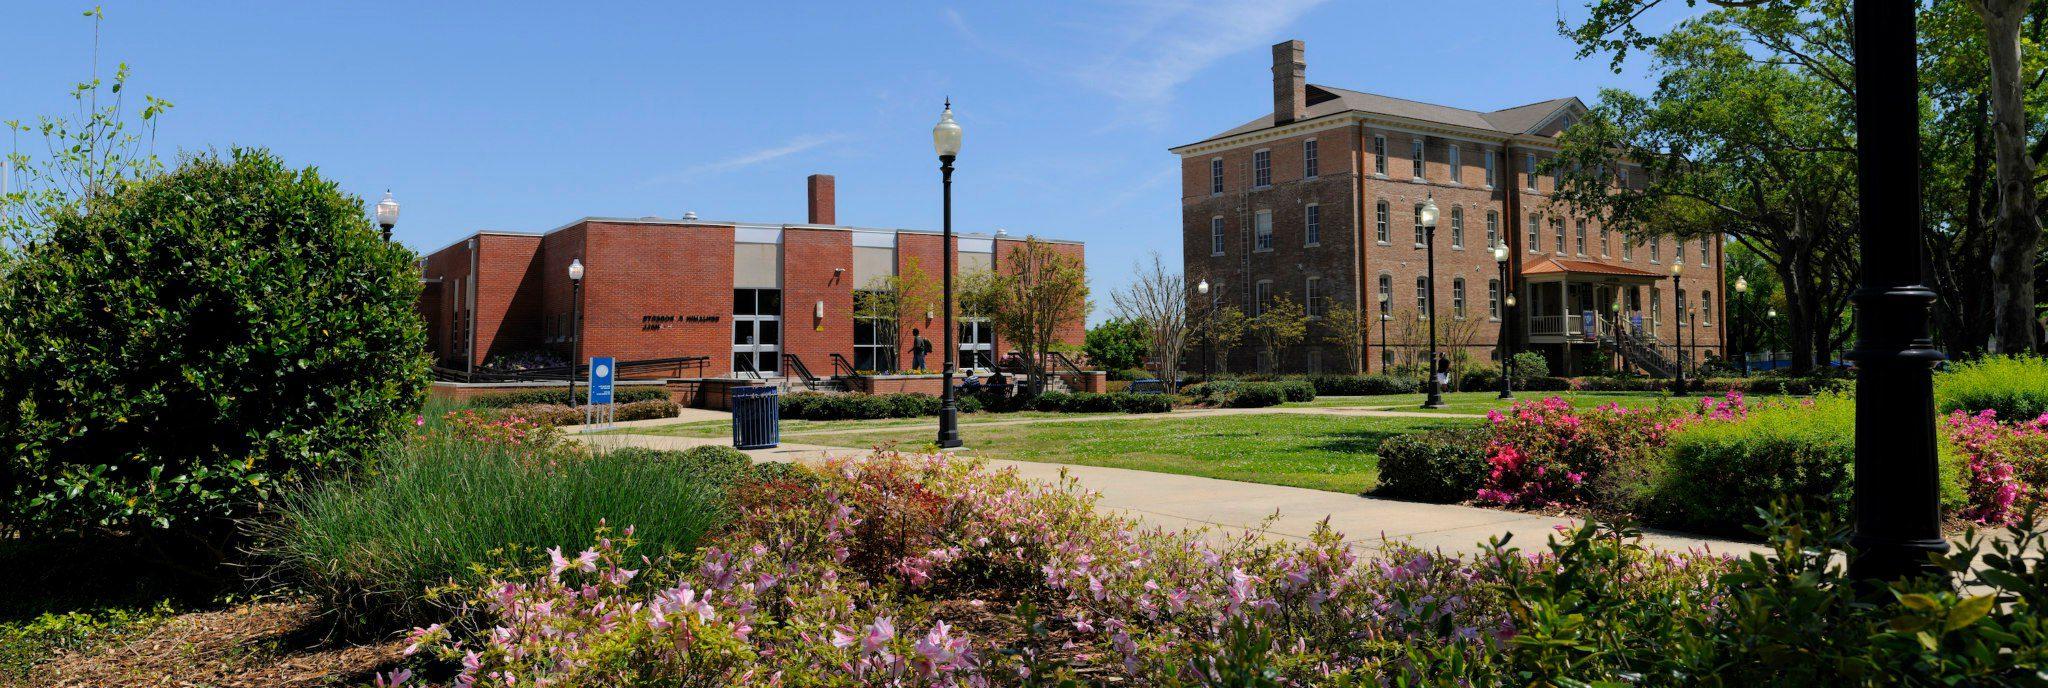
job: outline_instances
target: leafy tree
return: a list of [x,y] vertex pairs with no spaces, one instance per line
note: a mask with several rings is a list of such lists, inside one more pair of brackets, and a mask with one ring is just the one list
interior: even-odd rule
[[428,378],[414,253],[379,238],[361,203],[312,170],[292,171],[267,151],[238,150],[192,157],[168,174],[119,185],[84,211],[76,206],[58,209],[41,237],[25,245],[15,269],[0,287],[0,427],[0,522],[23,533],[169,529],[205,534],[311,477],[347,469],[401,431],[421,404]]
[[1039,387],[1043,386],[1045,356],[1059,343],[1058,332],[1081,322],[1090,309],[1089,290],[1080,261],[1033,237],[1027,237],[1024,243],[1011,249],[998,269],[956,278],[964,311],[985,315],[1001,339],[1014,343]]
[[1114,318],[1088,330],[1085,335],[1083,350],[1092,364],[1107,370],[1122,370],[1140,367],[1144,362],[1148,347],[1148,327],[1145,323],[1124,317]]
[[1198,327],[1197,314],[1191,313],[1187,283],[1182,274],[1168,271],[1160,255],[1154,251],[1149,269],[1141,264],[1136,266],[1136,279],[1125,288],[1112,293],[1112,302],[1123,318],[1142,325],[1145,344],[1150,354],[1156,377],[1169,386],[1177,384],[1181,361],[1193,330]]
[[[943,301],[943,291],[938,278],[925,270],[918,258],[913,257],[906,260],[899,274],[875,277],[869,284],[860,285],[854,300],[854,314],[856,318],[880,320],[879,326],[888,329],[884,336],[895,337],[908,330],[902,324],[924,322],[926,313],[938,314]],[[942,365],[944,352],[934,349],[935,358],[926,365]],[[935,342],[942,341],[942,333],[927,336]]]
[[1355,375],[1364,371],[1365,329],[1370,317],[1351,304],[1339,304],[1331,307],[1317,321],[1321,343],[1339,350],[1344,358],[1344,371]]
[[[1782,336],[1770,338],[1775,324],[1765,314],[1783,301],[1775,272],[1763,258],[1742,244],[1731,244],[1724,251],[1724,273],[1726,282],[1721,288],[1721,292],[1728,295],[1727,309],[1729,330],[1725,333],[1731,345],[1730,357],[1763,351],[1769,341],[1782,341]],[[1745,280],[1747,293],[1736,292],[1734,285],[1737,279]]]
[[1259,314],[1251,318],[1249,324],[1250,333],[1261,345],[1263,354],[1277,368],[1282,354],[1286,349],[1302,342],[1306,334],[1308,319],[1301,305],[1284,295],[1275,295],[1263,305]]
[[1199,315],[1198,325],[1195,330],[1203,344],[1213,356],[1217,372],[1228,373],[1229,352],[1235,349],[1249,333],[1250,322],[1241,309],[1233,305],[1216,305]]

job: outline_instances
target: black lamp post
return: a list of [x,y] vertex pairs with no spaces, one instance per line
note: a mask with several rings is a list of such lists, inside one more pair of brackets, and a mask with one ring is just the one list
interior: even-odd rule
[[1915,16],[1917,4],[1887,0],[1856,0],[1853,5],[1859,205],[1862,222],[1862,283],[1856,294],[1858,343],[1850,353],[1857,370],[1852,575],[1867,580],[1889,580],[1938,572],[1928,555],[1947,552],[1948,544],[1942,537],[1931,368],[1945,358],[1930,340],[1929,312],[1936,295],[1923,284],[1920,167],[1920,119]]
[[1426,199],[1420,214],[1427,246],[1428,266],[1426,305],[1428,312],[1430,348],[1430,354],[1426,363],[1426,379],[1428,387],[1428,394],[1422,408],[1429,409],[1438,409],[1447,407],[1441,395],[1441,386],[1437,379],[1436,363],[1438,354],[1437,332],[1435,314],[1434,230],[1437,222],[1438,208],[1431,193]]
[[1673,395],[1680,396],[1687,394],[1684,366],[1683,333],[1681,329],[1684,325],[1685,306],[1679,281],[1683,267],[1682,260],[1674,260],[1670,269],[1673,288],[1674,316],[1674,339],[1673,343],[1674,355],[1673,364],[1674,372]]
[[1699,354],[1697,347],[1697,335],[1699,327],[1699,320],[1700,312],[1696,306],[1687,306],[1688,315],[1687,322],[1690,335],[1690,344],[1688,354],[1688,358],[1693,361],[1693,369],[1696,377],[1701,377],[1698,360]]
[[573,408],[580,405],[576,397],[576,387],[580,356],[580,286],[586,270],[580,260],[574,258],[566,270],[572,284],[571,313],[572,330],[571,335],[571,360],[568,366],[569,392],[569,405]]
[[382,239],[388,242],[391,238],[392,230],[398,221],[400,208],[399,203],[395,201],[391,192],[387,189],[383,199],[375,205],[374,211],[376,220],[382,231]]
[[1387,329],[1391,316],[1387,307],[1389,297],[1387,293],[1382,292],[1377,295],[1377,301],[1380,305],[1380,312],[1378,316],[1380,324],[1380,343],[1382,367],[1381,374],[1391,374],[1390,367],[1393,361],[1393,356],[1387,334]]
[[[1211,319],[1216,309],[1215,299],[1209,297],[1211,290],[1211,285],[1205,278],[1198,282],[1196,290],[1201,301],[1205,303],[1206,307],[1199,322],[1203,330],[1203,381],[1207,382],[1211,375],[1211,363],[1213,359],[1213,335]],[[1169,385],[1177,387],[1177,381],[1165,381]]]
[[1514,321],[1511,315],[1515,300],[1508,281],[1509,250],[1504,241],[1494,246],[1493,255],[1498,265],[1501,303],[1501,314],[1504,323],[1496,348],[1501,360],[1501,374],[1499,399],[1514,399],[1511,384],[1513,356],[1509,333],[1513,327]]
[[[1748,284],[1743,276],[1739,276],[1733,286],[1738,302],[1737,312],[1746,310],[1748,303],[1746,295],[1748,290]],[[1724,327],[1728,328],[1724,333],[1729,344],[1733,344],[1736,339],[1736,334],[1733,330],[1734,318],[1724,318]],[[1741,357],[1741,370],[1746,377],[1749,372],[1748,356],[1750,352],[1744,350]],[[1724,346],[1724,354],[1727,353],[1728,346]]]
[[941,119],[933,129],[934,146],[941,162],[943,197],[942,252],[942,277],[944,344],[942,379],[942,403],[939,415],[937,447],[952,448],[962,446],[958,429],[956,394],[952,384],[956,354],[954,342],[953,303],[953,234],[951,222],[951,179],[954,161],[961,146],[963,129],[954,121],[947,98]]

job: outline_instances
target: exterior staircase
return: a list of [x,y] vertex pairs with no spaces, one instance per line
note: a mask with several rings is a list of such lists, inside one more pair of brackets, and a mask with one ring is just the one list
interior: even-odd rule
[[1654,377],[1668,377],[1672,375],[1673,368],[1669,360],[1660,353],[1655,341],[1638,337],[1615,328],[1604,328],[1596,340],[1601,348],[1615,353],[1625,365],[1633,366]]

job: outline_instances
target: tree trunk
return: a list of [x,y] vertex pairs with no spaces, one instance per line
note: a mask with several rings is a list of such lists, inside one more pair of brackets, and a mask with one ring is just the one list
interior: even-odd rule
[[2027,131],[2019,36],[2021,23],[2030,4],[2027,0],[1976,0],[1973,4],[1983,24],[1986,43],[1989,52],[1994,144],[1997,176],[1997,216],[1991,261],[1994,332],[1988,348],[1991,353],[2019,354],[2037,349],[2034,314],[2033,269],[2042,227],[2033,212],[2036,196],[2032,182],[2033,166],[2027,150]]

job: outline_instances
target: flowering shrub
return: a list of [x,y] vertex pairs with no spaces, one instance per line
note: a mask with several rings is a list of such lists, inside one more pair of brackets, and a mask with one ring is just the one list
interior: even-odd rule
[[2006,424],[1998,422],[1995,410],[1986,409],[1974,415],[1957,410],[1948,416],[1946,423],[1951,441],[1963,455],[1967,467],[1966,484],[1967,504],[1961,515],[1981,523],[2004,524],[2015,522],[2025,510],[2048,502],[2048,412],[2030,421]]
[[538,450],[558,445],[562,439],[561,432],[550,424],[516,414],[500,414],[464,409],[447,413],[443,420],[442,428],[450,437],[492,445],[526,447]]
[[1561,397],[1519,402],[1504,413],[1498,410],[1487,413],[1493,437],[1488,447],[1490,469],[1485,484],[1476,494],[1479,502],[1515,506],[1549,507],[1587,504],[1589,491],[1610,471],[1642,469],[1656,459],[1656,453],[1678,428],[1695,422],[1736,420],[1747,416],[1748,407],[1741,393],[1731,391],[1721,398],[1703,397],[1695,410],[1675,413],[1662,408],[1630,409],[1611,403],[1589,410],[1575,409]]

